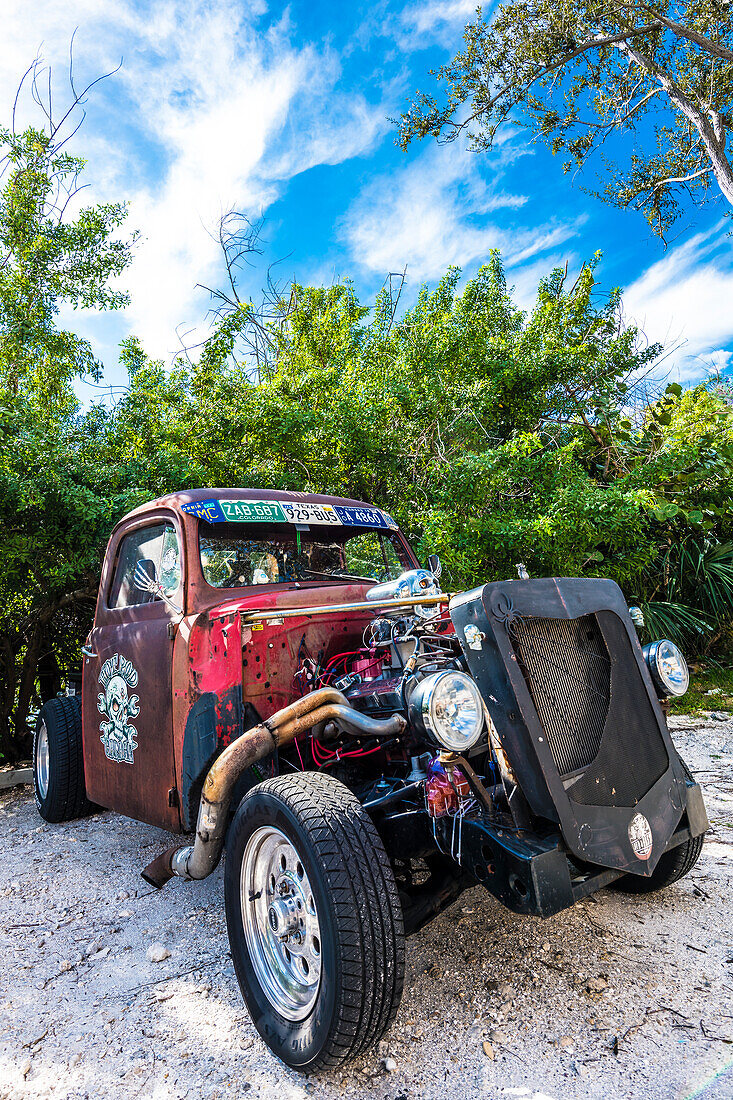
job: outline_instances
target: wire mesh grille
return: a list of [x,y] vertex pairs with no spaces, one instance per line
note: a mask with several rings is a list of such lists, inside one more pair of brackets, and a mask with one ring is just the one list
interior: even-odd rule
[[598,755],[610,701],[611,664],[609,655],[594,615],[587,615],[577,619],[522,618],[513,625],[511,631],[515,651],[528,684],[556,766],[562,777],[589,765]]
[[510,634],[518,662],[525,677],[556,766],[561,777],[575,776],[566,786],[569,799],[581,805],[633,807],[664,773],[670,764],[654,712],[621,619],[609,610],[572,619],[519,618],[511,624]]

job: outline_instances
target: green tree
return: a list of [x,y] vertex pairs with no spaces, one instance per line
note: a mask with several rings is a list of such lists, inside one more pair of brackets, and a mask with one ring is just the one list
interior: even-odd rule
[[97,449],[104,425],[98,412],[80,416],[72,384],[78,377],[98,375],[100,367],[88,342],[58,324],[61,306],[116,309],[127,302],[125,293],[109,285],[129,264],[134,236],[125,239],[117,233],[126,216],[125,204],[81,205],[79,195],[84,162],[65,150],[88,88],[73,97],[58,122],[44,93],[44,72],[37,63],[30,69],[33,95],[44,115],[44,125],[23,130],[0,129],[2,184],[0,191],[0,752],[7,753],[13,731],[22,744],[28,710],[39,691],[39,675],[48,685],[58,679],[58,664],[93,601],[101,531],[107,529],[116,508],[106,489],[107,472],[100,465]]
[[[391,510],[425,551],[436,548],[444,558],[450,584],[462,586],[513,572],[515,561],[524,560],[536,571],[612,571],[625,583],[636,580],[657,551],[643,536],[645,511],[654,501],[648,486],[620,482],[628,471],[615,423],[632,392],[631,377],[651,367],[661,349],[647,346],[634,328],[623,325],[619,293],[598,301],[594,260],[570,287],[561,270],[541,282],[535,307],[528,317],[513,303],[498,253],[460,291],[460,271],[450,270],[434,290],[422,289],[414,306],[397,318],[395,295],[383,290],[370,309],[360,303],[348,282],[327,289],[293,287],[294,307],[285,326],[279,326],[270,380],[258,386],[242,384],[242,373],[226,372],[209,388],[196,413],[196,443],[211,452],[218,437],[220,463],[236,455],[235,439],[246,441],[247,475],[254,483],[326,491],[377,501]],[[245,473],[241,461],[228,474]]]
[[[674,384],[648,401],[635,382],[655,366],[659,350],[623,321],[620,294],[600,296],[594,259],[572,283],[561,269],[541,280],[533,309],[525,314],[514,302],[498,253],[487,264],[464,285],[456,268],[399,314],[400,286],[384,289],[372,303],[362,303],[348,282],[326,288],[293,286],[286,318],[278,317],[270,324],[263,372],[238,357],[245,344],[218,341],[228,316],[218,316],[199,361],[177,363],[171,370],[150,359],[136,338],[125,340],[121,353],[130,384],[114,408],[63,409],[52,424],[32,403],[6,403],[0,422],[3,443],[0,462],[0,596],[7,611],[0,633],[0,721],[17,731],[12,746],[18,751],[29,706],[56,686],[63,670],[77,668],[78,648],[88,627],[107,537],[116,520],[143,500],[188,486],[231,485],[327,492],[374,501],[394,514],[423,557],[435,549],[444,560],[447,588],[460,589],[514,574],[516,561],[525,561],[532,574],[611,576],[637,601],[692,615],[701,649],[714,637],[708,625],[730,621],[730,603],[720,603],[729,576],[722,546],[733,539],[729,486],[733,470],[733,410],[724,387],[713,384],[684,391]],[[697,546],[704,564],[691,580],[685,568]],[[674,556],[683,546],[689,554],[682,565]],[[686,585],[674,587],[674,568]]]
[[126,293],[110,287],[110,279],[120,275],[130,261],[132,240],[114,236],[127,214],[125,203],[82,207],[71,216],[85,162],[63,150],[64,138],[52,125],[49,132],[30,128],[19,134],[0,128],[0,149],[6,178],[0,194],[0,385],[11,397],[22,396],[43,406],[65,404],[72,396],[68,385],[74,378],[98,374],[99,367],[88,342],[58,326],[58,311],[63,304],[84,308],[115,309],[128,303]]
[[680,213],[680,196],[687,191],[697,202],[719,193],[733,207],[733,166],[727,146],[733,126],[733,28],[728,0],[652,0],[507,0],[486,20],[480,10],[464,32],[465,47],[435,73],[443,89],[440,95],[419,93],[401,120],[399,140],[403,148],[414,139],[430,135],[450,141],[465,131],[474,150],[491,149],[500,130],[508,124],[522,126],[565,158],[563,169],[583,168],[593,152],[602,157],[607,181],[599,196],[615,205],[642,211],[654,231],[662,236]]

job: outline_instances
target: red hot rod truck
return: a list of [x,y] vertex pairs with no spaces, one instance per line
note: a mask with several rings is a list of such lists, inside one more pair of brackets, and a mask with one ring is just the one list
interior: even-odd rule
[[701,793],[670,739],[659,699],[687,690],[688,668],[675,645],[663,639],[642,649],[621,590],[609,580],[524,577],[495,582],[452,596],[440,592],[436,556],[424,570],[389,514],[356,500],[260,490],[210,489],[175,493],[134,510],[115,527],[107,549],[92,631],[85,642],[82,695],[48,700],[40,712],[34,744],[34,776],[38,810],[47,821],[65,821],[100,806],[189,837],[160,855],[141,874],[159,888],[171,878],[202,879],[216,869],[225,847],[224,888],[229,941],[244,1000],[263,1039],[288,1064],[305,1071],[340,1064],[380,1038],[396,1014],[403,982],[404,939],[476,882],[517,913],[548,916],[606,885],[639,894],[666,886],[688,872],[698,858],[708,824]]

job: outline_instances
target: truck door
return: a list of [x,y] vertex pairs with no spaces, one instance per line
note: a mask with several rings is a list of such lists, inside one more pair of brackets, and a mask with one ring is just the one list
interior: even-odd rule
[[100,805],[145,822],[173,830],[181,828],[175,786],[172,721],[172,682],[173,624],[181,618],[172,605],[183,606],[183,536],[176,518],[144,516],[126,525],[114,535],[108,550],[108,567],[104,570],[93,629],[87,642],[83,673],[83,735],[86,785],[89,798]]

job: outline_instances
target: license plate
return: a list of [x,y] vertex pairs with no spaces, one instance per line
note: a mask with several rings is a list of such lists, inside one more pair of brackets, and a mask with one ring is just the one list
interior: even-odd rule
[[331,505],[302,502],[291,502],[283,501],[282,507],[289,522],[325,525],[341,525],[341,521],[336,511]]
[[224,522],[227,517],[225,516],[218,500],[210,500],[186,504],[182,505],[182,510],[187,513],[212,523],[217,522]]
[[221,505],[225,519],[230,522],[287,522],[287,518],[279,502],[271,501],[231,500],[221,500]]
[[363,508],[295,501],[210,500],[182,505],[183,511],[210,522],[254,523],[259,522],[308,524],[331,526],[339,525],[397,529],[397,525],[389,515],[376,508]]
[[387,526],[386,521],[381,512],[377,509],[347,507],[336,505],[335,509],[342,523],[349,526],[353,525],[383,528]]

